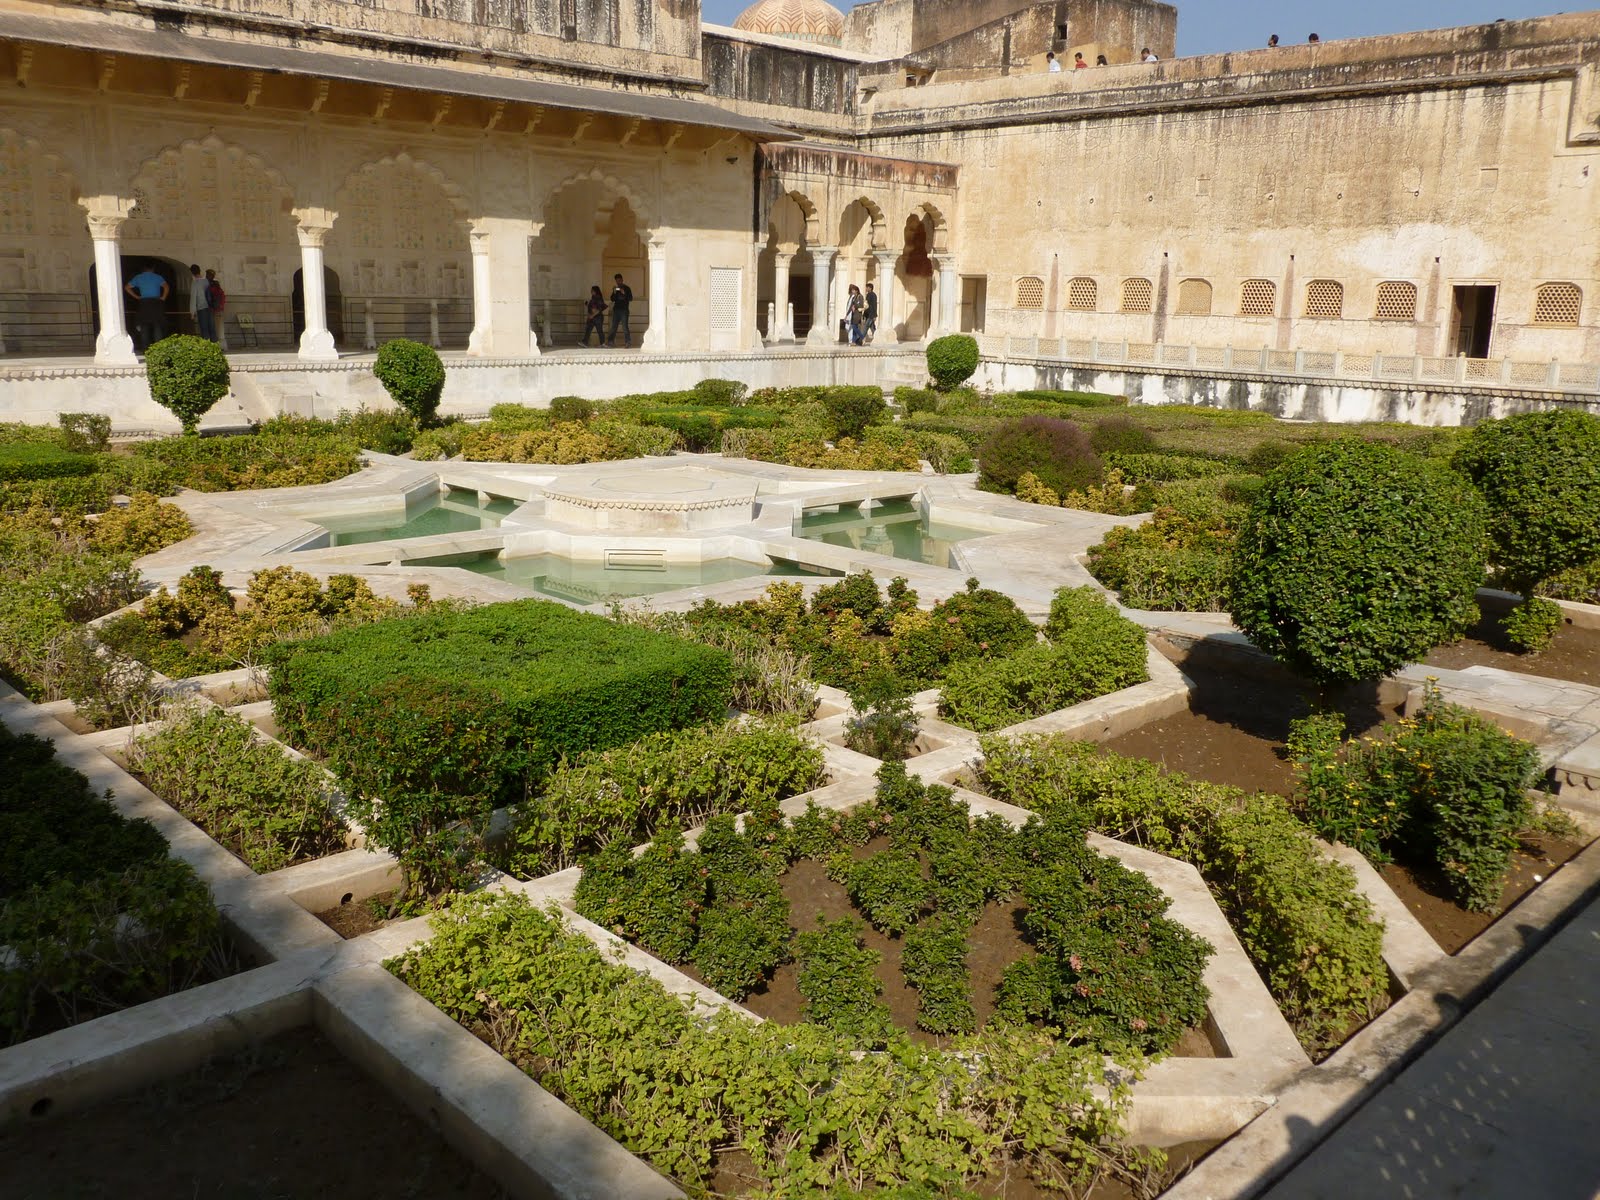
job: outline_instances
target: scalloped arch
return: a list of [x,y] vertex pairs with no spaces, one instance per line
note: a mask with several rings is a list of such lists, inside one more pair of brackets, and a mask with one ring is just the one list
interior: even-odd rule
[[349,172],[341,182],[335,192],[335,202],[348,191],[354,181],[362,176],[374,174],[379,168],[393,166],[416,171],[440,187],[445,194],[458,219],[465,221],[470,219],[466,199],[460,188],[440,169],[424,159],[416,158],[406,150],[366,162]]
[[560,194],[568,188],[587,182],[594,182],[626,199],[643,226],[651,229],[654,225],[650,207],[632,186],[622,179],[600,167],[595,167],[585,171],[575,172],[559,182],[546,194],[543,210],[544,219],[548,220],[550,212]]
[[0,126],[0,140],[11,142],[36,155],[53,170],[58,171],[66,177],[71,185],[71,198],[75,203],[81,194],[80,172],[65,156],[46,149],[37,138],[9,126]]
[[887,219],[883,208],[866,194],[860,194],[845,201],[839,212],[839,241],[846,242],[845,223],[852,208],[859,204],[868,216],[868,223],[870,228],[869,241],[873,248],[882,248],[887,228]]
[[193,138],[170,144],[141,162],[129,180],[130,189],[137,188],[151,169],[161,162],[177,158],[185,149],[199,149],[218,154],[225,154],[236,161],[244,161],[264,173],[285,198],[293,202],[294,190],[283,174],[260,155],[213,133],[200,138]]

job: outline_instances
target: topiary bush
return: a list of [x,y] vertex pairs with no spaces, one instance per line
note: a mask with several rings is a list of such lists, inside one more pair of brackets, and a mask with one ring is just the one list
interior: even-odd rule
[[595,411],[594,404],[585,398],[574,396],[557,396],[550,401],[549,412],[551,422],[557,424],[571,422],[585,423],[592,418]]
[[1022,475],[1032,473],[1044,486],[1059,494],[1082,490],[1101,482],[1103,465],[1083,428],[1069,420],[1041,416],[1029,416],[998,425],[979,447],[979,484],[984,490],[1014,494]]
[[152,398],[179,418],[185,435],[196,434],[199,421],[230,388],[230,371],[226,357],[219,346],[205,338],[189,335],[173,335],[153,344],[145,351],[146,375]]
[[961,385],[975,373],[979,363],[979,348],[976,339],[969,335],[960,333],[941,336],[928,344],[925,352],[928,371],[938,390],[947,390]]
[[[1574,410],[1556,409],[1483,422],[1473,428],[1455,454],[1454,465],[1469,478],[1488,503],[1489,562],[1505,587],[1531,601],[1543,581],[1600,557],[1600,418]],[[1555,628],[1546,616],[1514,610],[1504,626],[1508,638],[1525,650],[1539,650],[1549,643]]]
[[1232,619],[1257,645],[1324,687],[1378,678],[1422,658],[1431,648],[1461,633],[1476,615],[1475,592],[1484,580],[1485,515],[1483,501],[1463,479],[1446,468],[1384,445],[1344,439],[1300,451],[1272,473],[1242,520],[1229,588]]
[[446,377],[442,361],[434,348],[406,339],[395,339],[383,344],[379,349],[373,367],[373,373],[397,405],[411,416],[421,428],[434,422],[441,399]]

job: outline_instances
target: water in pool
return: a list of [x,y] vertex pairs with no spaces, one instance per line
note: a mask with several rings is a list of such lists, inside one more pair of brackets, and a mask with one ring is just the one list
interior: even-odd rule
[[769,566],[733,559],[643,567],[609,567],[597,561],[576,561],[549,554],[501,558],[496,551],[409,560],[411,565],[458,567],[563,600],[584,604],[616,598],[628,598],[766,574],[808,574],[790,563]]
[[806,511],[794,532],[797,536],[866,552],[881,554],[940,567],[953,567],[952,548],[956,543],[992,532],[924,518],[917,503],[909,500],[888,500],[877,504]]
[[327,514],[306,518],[330,530],[330,545],[341,546],[475,530],[499,525],[501,519],[520,505],[518,500],[496,498],[480,503],[479,493],[452,489],[412,501],[404,509],[356,515]]

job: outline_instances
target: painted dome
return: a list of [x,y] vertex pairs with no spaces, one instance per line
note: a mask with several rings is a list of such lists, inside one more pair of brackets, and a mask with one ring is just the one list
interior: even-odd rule
[[758,0],[737,17],[733,23],[735,28],[748,32],[771,35],[835,46],[842,45],[844,15],[825,0]]

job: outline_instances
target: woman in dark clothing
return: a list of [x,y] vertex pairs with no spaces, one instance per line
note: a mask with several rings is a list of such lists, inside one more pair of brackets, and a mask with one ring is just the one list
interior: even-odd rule
[[591,331],[595,334],[597,346],[604,344],[604,315],[607,309],[600,287],[594,284],[585,306],[586,322],[580,345],[587,347],[589,335]]

